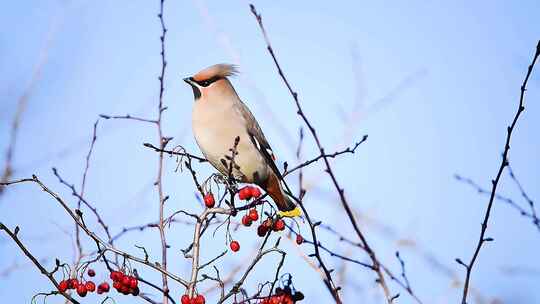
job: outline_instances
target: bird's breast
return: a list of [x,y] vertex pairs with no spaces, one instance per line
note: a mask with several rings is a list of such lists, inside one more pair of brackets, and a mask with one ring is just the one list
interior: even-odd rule
[[238,154],[234,157],[234,161],[237,166],[233,171],[234,176],[244,182],[254,182],[258,179],[266,180],[268,173],[268,167],[262,156],[252,143],[247,132],[245,123],[242,116],[237,113],[234,107],[218,106],[210,106],[203,104],[200,101],[195,104],[193,111],[193,118],[192,125],[195,139],[202,152],[212,165],[224,175],[228,174],[230,159],[235,141],[236,137],[240,138],[238,145],[236,150]]

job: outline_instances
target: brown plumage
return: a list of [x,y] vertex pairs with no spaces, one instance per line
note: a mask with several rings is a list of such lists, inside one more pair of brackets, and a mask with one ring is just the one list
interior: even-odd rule
[[296,207],[292,203],[289,198],[285,196],[281,188],[280,181],[276,175],[273,173],[269,175],[269,176],[264,186],[262,186],[269,195],[275,202],[279,210],[285,211],[289,211]]

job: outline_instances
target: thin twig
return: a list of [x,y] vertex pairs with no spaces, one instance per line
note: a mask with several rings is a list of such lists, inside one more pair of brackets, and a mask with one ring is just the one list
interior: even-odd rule
[[[534,226],[540,231],[540,220],[538,217],[534,208],[534,202],[531,206],[530,204],[532,212],[527,211],[512,199],[508,197],[499,194],[495,194],[495,199],[499,201],[507,204],[511,207],[518,211],[520,215],[531,220]],[[457,174],[455,174],[454,177],[457,181],[464,183],[470,186],[475,189],[478,193],[482,195],[486,195],[486,196],[491,194],[491,192],[482,187],[477,183],[471,179]]]
[[230,297],[239,292],[241,287],[249,274],[254,268],[259,261],[266,255],[270,253],[275,252],[280,254],[283,260],[287,254],[285,252],[279,249],[274,247],[263,251],[260,251],[247,268],[241,278],[237,281],[226,295],[221,297],[217,304],[221,304]]
[[[99,120],[98,118],[93,125],[93,132],[90,147],[86,156],[85,161],[85,168],[83,174],[81,185],[81,189],[78,202],[77,203],[77,209],[81,209],[81,201],[83,200],[84,196],[87,175],[89,168],[90,160],[97,137],[96,135],[97,131],[97,127]],[[74,266],[77,266],[80,260],[83,255],[83,249],[82,245],[80,241],[80,231],[79,226],[75,223],[75,237],[76,247],[78,251],[78,256],[76,262]],[[97,213],[95,209],[93,209],[94,214],[96,214],[98,220],[103,227],[106,227]],[[71,191],[75,192],[74,186]],[[56,170],[54,170],[57,177],[60,177],[56,174]],[[105,230],[108,234],[108,230],[106,229]]]
[[346,149],[332,153],[328,154],[321,154],[292,168],[290,169],[286,168],[288,169],[283,173],[283,176],[286,176],[295,171],[302,168],[307,166],[323,158],[334,158],[340,155],[348,153],[354,154],[356,150],[361,144],[367,140],[368,136],[364,135],[361,141],[357,142],[351,149],[351,147],[347,147]]
[[120,119],[133,120],[137,121],[146,122],[154,124],[156,124],[159,122],[156,120],[149,119],[133,116],[129,114],[123,115],[109,115],[101,114],[99,115],[101,118],[108,119]]
[[523,187],[515,175],[513,170],[510,164],[509,163],[508,168],[509,174],[511,178],[517,186],[518,187],[522,197],[526,200],[529,206],[530,210],[530,211],[529,215],[531,219],[532,217],[533,223],[538,229],[540,232],[540,219],[538,218],[536,210],[534,205],[534,201],[528,196]]
[[192,154],[185,152],[181,152],[170,150],[163,149],[155,146],[149,143],[144,143],[143,145],[148,148],[150,148],[157,152],[165,153],[170,155],[185,156],[194,159],[198,160],[200,162],[207,162],[207,160],[203,157]]
[[[58,266],[51,272],[47,271],[44,267],[29,251],[19,239],[17,235],[19,230],[17,226],[13,232],[7,228],[4,224],[0,222],[0,230],[4,230],[13,240],[23,252],[34,264],[40,271],[44,275],[50,280],[57,290],[59,287],[58,283],[54,277],[54,273],[58,270]],[[74,299],[68,294],[66,292],[54,291],[50,294],[60,294],[70,301],[75,304],[79,304],[79,302]]]
[[540,41],[538,41],[535,53],[524,80],[521,86],[520,91],[519,105],[512,122],[510,126],[507,127],[507,132],[505,144],[501,162],[498,171],[494,180],[492,180],[492,187],[489,200],[482,224],[479,238],[473,255],[468,264],[461,263],[466,269],[466,276],[464,284],[462,300],[462,304],[466,304],[471,276],[473,267],[477,259],[482,246],[485,242],[493,239],[486,239],[485,236],[492,208],[500,178],[505,168],[508,164],[508,155],[510,148],[510,144],[512,133],[522,112],[524,111],[524,99],[526,88],[528,81],[538,57],[540,56]]
[[72,193],[72,195],[78,198],[80,202],[81,202],[89,208],[95,216],[98,222],[105,232],[109,241],[110,244],[113,244],[113,239],[111,236],[108,226],[107,226],[98,212],[97,208],[95,207],[91,204],[85,199],[84,199],[82,195],[77,192],[74,185],[70,184],[61,177],[57,169],[53,167],[52,169],[53,173],[58,179],[60,183],[71,189]]

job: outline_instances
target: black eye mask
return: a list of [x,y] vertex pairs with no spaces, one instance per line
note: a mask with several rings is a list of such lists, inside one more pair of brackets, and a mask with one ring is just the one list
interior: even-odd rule
[[222,78],[218,76],[216,76],[209,79],[201,81],[196,81],[194,80],[197,84],[203,87],[207,87],[214,82]]

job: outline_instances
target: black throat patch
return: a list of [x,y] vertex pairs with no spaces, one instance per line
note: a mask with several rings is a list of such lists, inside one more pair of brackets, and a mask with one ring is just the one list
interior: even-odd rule
[[201,96],[201,92],[198,87],[197,87],[193,85],[190,86],[192,87],[195,100],[199,99]]

